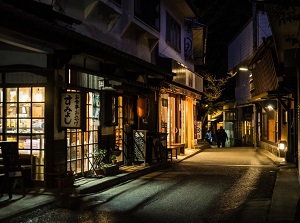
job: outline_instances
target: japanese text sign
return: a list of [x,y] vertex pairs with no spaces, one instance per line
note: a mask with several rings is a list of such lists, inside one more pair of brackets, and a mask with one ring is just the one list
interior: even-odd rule
[[61,100],[61,127],[72,128],[80,128],[82,127],[81,112],[81,95],[80,93],[70,92],[65,92],[67,93],[62,93]]

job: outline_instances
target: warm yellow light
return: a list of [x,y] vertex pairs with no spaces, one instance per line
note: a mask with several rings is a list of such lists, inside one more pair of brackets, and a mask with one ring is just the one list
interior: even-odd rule
[[36,94],[35,97],[36,101],[42,101],[42,94]]
[[21,98],[22,102],[23,100],[24,102],[29,100],[29,95],[25,94],[23,94]]
[[41,93],[40,92],[39,87],[38,89],[38,93],[35,94],[35,100],[39,102],[43,100],[43,97]]
[[278,146],[279,150],[281,150],[285,151],[287,148],[287,142],[285,140],[281,140],[278,142]]
[[248,71],[248,68],[246,67],[240,67],[239,70],[242,71]]

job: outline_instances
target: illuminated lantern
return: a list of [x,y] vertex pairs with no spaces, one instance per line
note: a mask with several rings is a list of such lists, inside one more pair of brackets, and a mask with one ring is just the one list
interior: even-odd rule
[[147,117],[149,114],[149,108],[150,104],[149,103],[149,99],[143,98],[145,97],[140,97],[139,99],[138,97],[137,104],[137,114],[139,118],[143,118],[143,119]]

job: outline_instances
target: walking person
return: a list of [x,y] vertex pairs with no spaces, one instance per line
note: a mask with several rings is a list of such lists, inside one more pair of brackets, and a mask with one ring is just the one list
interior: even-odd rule
[[228,137],[227,134],[223,128],[221,125],[220,129],[217,130],[217,145],[219,149],[222,143],[222,147],[225,147],[225,143],[227,139],[228,141]]
[[211,130],[208,130],[205,135],[205,139],[211,146],[212,142],[212,135]]

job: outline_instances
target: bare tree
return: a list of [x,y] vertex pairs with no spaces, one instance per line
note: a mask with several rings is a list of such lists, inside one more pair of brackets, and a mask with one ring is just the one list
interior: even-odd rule
[[205,82],[204,87],[204,96],[201,110],[204,111],[204,115],[202,117],[202,123],[204,123],[207,118],[208,115],[212,115],[217,112],[217,111],[222,110],[223,105],[227,102],[223,101],[220,101],[221,96],[225,86],[229,79],[235,76],[237,72],[233,73],[227,73],[226,77],[221,78],[217,78],[217,77],[207,72],[203,72],[202,74],[204,78]]

